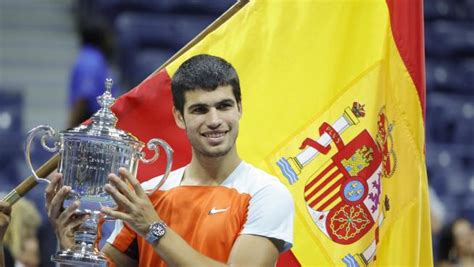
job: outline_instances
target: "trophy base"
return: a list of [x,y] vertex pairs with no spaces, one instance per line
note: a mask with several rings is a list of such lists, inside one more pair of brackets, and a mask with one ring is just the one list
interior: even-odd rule
[[53,262],[59,263],[63,266],[84,266],[107,267],[107,259],[100,252],[88,251],[74,251],[73,249],[69,249],[64,251],[59,251],[55,254],[50,257]]

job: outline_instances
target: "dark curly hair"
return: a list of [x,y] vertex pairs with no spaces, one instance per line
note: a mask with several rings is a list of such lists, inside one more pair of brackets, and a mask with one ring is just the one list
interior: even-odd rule
[[183,63],[182,63],[172,78],[172,91],[174,106],[182,115],[183,113],[185,98],[184,99],[185,92],[199,89],[209,91],[214,91],[217,87],[231,85],[236,102],[241,104],[241,95],[239,79],[236,71],[230,63],[220,57],[203,54],[191,57]]

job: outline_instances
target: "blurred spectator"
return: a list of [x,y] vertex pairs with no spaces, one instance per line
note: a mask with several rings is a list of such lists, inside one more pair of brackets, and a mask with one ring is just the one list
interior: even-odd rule
[[434,234],[438,234],[441,230],[443,227],[445,222],[446,212],[444,204],[442,203],[434,189],[430,186],[429,186],[430,208],[431,214],[430,212],[431,218],[431,225],[432,233]]
[[8,227],[10,220],[11,207],[8,203],[1,201],[0,202],[0,266],[5,266],[4,253],[3,247],[4,237]]
[[460,218],[462,219],[457,219],[451,224],[443,228],[440,237],[438,249],[438,259],[437,266],[474,266],[474,233],[472,225],[468,220]]
[[91,18],[80,23],[79,28],[81,43],[81,47],[75,63],[72,69],[70,78],[69,101],[71,111],[68,124],[69,127],[75,127],[92,116],[99,108],[96,97],[104,92],[104,83],[106,78],[111,77],[111,72],[108,61],[111,55],[112,51],[108,34],[105,24],[100,20]]
[[38,231],[41,221],[40,214],[31,202],[22,198],[12,207],[11,213],[10,224],[5,234],[4,241],[5,247],[7,250],[5,252],[5,266],[21,266],[30,267],[39,266],[40,260],[39,250]]

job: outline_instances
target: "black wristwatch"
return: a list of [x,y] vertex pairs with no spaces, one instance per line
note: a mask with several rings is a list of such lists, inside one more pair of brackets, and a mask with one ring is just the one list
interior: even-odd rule
[[160,222],[156,221],[158,222],[153,222],[149,227],[148,233],[146,234],[145,239],[148,243],[153,244],[154,244],[158,241],[165,235],[167,226],[164,222]]

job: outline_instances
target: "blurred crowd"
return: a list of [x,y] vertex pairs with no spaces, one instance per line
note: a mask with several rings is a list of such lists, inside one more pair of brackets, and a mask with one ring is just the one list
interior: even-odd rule
[[427,89],[426,110],[426,151],[428,176],[430,189],[431,215],[433,239],[433,252],[438,266],[474,266],[473,260],[474,238],[472,231],[474,220],[474,65],[474,0],[451,1],[439,0],[424,0],[425,30],[426,80]]
[[473,224],[467,220],[462,218],[458,218],[451,223],[445,226],[440,233],[439,238],[439,242],[437,254],[437,266],[474,266],[474,231]]

